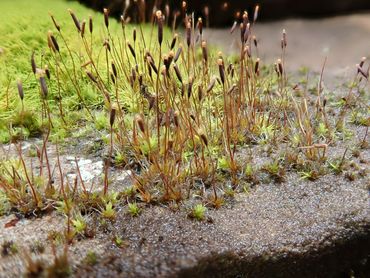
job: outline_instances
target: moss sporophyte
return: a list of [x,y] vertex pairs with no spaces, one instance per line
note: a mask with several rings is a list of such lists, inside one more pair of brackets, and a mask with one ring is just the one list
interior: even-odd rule
[[[258,16],[258,6],[252,20],[245,11],[230,31],[240,33],[238,54],[226,55],[213,49],[204,35],[209,18],[194,19],[193,15],[185,11],[181,22],[169,22],[162,11],[156,11],[151,24],[129,25],[127,16],[122,16],[119,22],[109,19],[109,10],[89,15],[75,6],[67,12],[51,11],[48,25],[42,34],[35,34],[36,40],[26,52],[17,49],[5,61],[1,58],[0,63],[8,69],[7,82],[2,82],[7,89],[1,90],[0,139],[3,143],[14,143],[17,156],[0,160],[0,214],[16,212],[26,216],[38,215],[55,210],[66,218],[66,242],[71,244],[76,237],[87,236],[89,229],[88,217],[89,213],[101,216],[100,226],[107,227],[124,211],[131,216],[131,222],[144,213],[146,206],[159,204],[178,208],[191,204],[189,216],[198,220],[206,219],[207,208],[218,208],[240,192],[248,192],[259,183],[283,183],[290,174],[300,175],[303,179],[314,180],[331,172],[337,175],[344,174],[350,181],[361,174],[349,171],[351,153],[359,155],[368,148],[368,107],[365,94],[359,94],[367,85],[369,62],[362,58],[356,68],[352,86],[344,96],[329,99],[323,88],[323,69],[313,94],[308,93],[307,87],[291,83],[286,67],[287,52],[290,47],[286,30],[281,33],[280,52],[274,65],[266,65],[259,55],[259,42],[254,27]],[[92,133],[96,135],[95,141],[88,144],[94,155],[103,161],[101,175],[90,188],[81,170],[77,156],[72,159],[74,175],[64,168],[60,150],[68,151],[74,141],[82,140]],[[353,135],[351,129],[354,125],[367,130],[359,142],[351,143],[355,149],[346,148],[340,158],[331,157],[331,149],[336,143],[346,144]],[[129,172],[130,186],[112,187],[113,174]],[[22,147],[22,141],[32,137],[38,138],[31,160]],[[329,117],[332,109],[338,109],[336,117]],[[61,256],[55,264],[67,264]],[[119,237],[114,240],[116,245],[122,245]],[[177,24],[184,24],[177,34]],[[11,46],[7,45],[6,51],[11,51]],[[16,66],[10,66],[13,58]]]

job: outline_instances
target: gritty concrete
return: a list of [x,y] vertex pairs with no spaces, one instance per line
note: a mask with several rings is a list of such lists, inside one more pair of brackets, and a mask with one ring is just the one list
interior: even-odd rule
[[142,215],[134,220],[122,214],[112,228],[111,233],[119,234],[126,240],[127,246],[122,250],[112,249],[95,267],[83,266],[77,269],[78,277],[332,277],[348,270],[355,261],[367,257],[370,246],[369,230],[370,226],[370,212],[368,194],[369,180],[362,179],[352,184],[343,181],[340,177],[328,176],[317,182],[304,182],[291,175],[288,182],[280,186],[273,184],[260,186],[248,195],[242,194],[237,196],[235,202],[219,210],[213,210],[208,213],[209,223],[199,223],[185,218],[184,213],[174,212],[164,207],[152,207],[145,210]]
[[[218,210],[208,210],[206,222],[198,222],[187,218],[184,210],[173,210],[168,206],[147,206],[139,217],[133,218],[125,212],[125,208],[118,208],[116,221],[103,225],[94,215],[90,215],[88,223],[95,231],[95,237],[76,240],[69,248],[69,258],[73,268],[73,277],[336,277],[340,274],[345,274],[359,262],[365,262],[369,259],[370,235],[369,178],[363,178],[351,183],[344,181],[343,177],[328,175],[315,182],[303,181],[292,173],[283,185],[267,184],[256,187],[248,194],[237,194],[235,200]],[[45,239],[51,231],[61,231],[65,225],[65,219],[56,213],[41,218],[31,219],[21,219],[15,226],[4,229],[0,232],[1,239],[13,240],[25,253],[35,241],[42,241],[47,248],[40,257],[49,262],[53,257]],[[24,255],[20,254],[0,259],[0,277],[18,277],[24,271],[25,265]],[[98,257],[97,262],[94,266],[84,263],[84,258],[89,251],[94,251]],[[123,239],[123,245],[119,248],[112,243],[115,236]],[[10,215],[0,221],[1,228],[14,216]],[[355,277],[366,277],[359,274]]]
[[[321,70],[325,57],[327,57],[327,62],[324,77],[330,79],[334,77],[337,80],[347,80],[352,79],[356,69],[355,65],[358,63],[363,56],[370,57],[370,13],[354,14],[343,16],[311,20],[303,19],[289,19],[266,23],[258,21],[254,28],[254,32],[257,38],[258,42],[259,55],[264,64],[269,64],[273,63],[280,57],[281,53],[280,42],[282,34],[282,30],[286,29],[288,43],[286,55],[287,55],[286,66],[289,71],[295,71],[304,66],[317,73]],[[240,32],[237,27],[234,34],[229,34],[230,25],[227,29],[210,29],[205,31],[206,39],[222,49],[226,53],[239,53]]]

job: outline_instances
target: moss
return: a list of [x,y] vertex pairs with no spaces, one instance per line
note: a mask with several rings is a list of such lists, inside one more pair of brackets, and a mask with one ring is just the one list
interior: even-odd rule
[[[68,130],[76,128],[89,117],[76,94],[76,89],[66,75],[58,73],[62,86],[58,88],[57,75],[54,65],[54,60],[47,46],[47,34],[50,29],[54,32],[57,39],[61,42],[62,38],[55,29],[47,11],[55,17],[68,44],[76,53],[82,48],[78,37],[69,35],[76,31],[70,15],[67,10],[72,9],[80,19],[87,18],[91,15],[96,21],[103,16],[73,1],[55,0],[51,1],[47,0],[30,1],[26,0],[18,0],[16,6],[12,0],[1,0],[0,8],[3,12],[0,21],[0,142],[5,144],[12,139],[19,139],[26,136],[34,137],[40,135],[42,103],[40,99],[39,81],[32,74],[30,61],[31,53],[35,52],[35,60],[37,67],[43,69],[47,64],[51,73],[51,80],[46,80],[49,88],[48,104],[52,113],[55,134],[50,137],[55,141],[60,140],[70,135]],[[81,81],[79,85],[84,103],[94,109],[102,107],[103,99],[96,91],[90,83]],[[17,90],[16,80],[22,80],[24,89],[25,122],[21,122],[21,117],[17,112],[21,104]],[[93,37],[92,42],[96,50],[101,47],[102,24],[95,24],[94,31],[97,35]],[[119,23],[112,20],[110,24],[110,33],[121,32]],[[72,71],[73,67],[71,60],[67,59],[66,52],[62,54],[68,71]],[[12,129],[13,136],[9,134],[9,126],[17,127],[22,125],[24,130]],[[76,56],[74,63],[77,68],[85,61],[80,61]],[[60,115],[60,103],[64,113],[64,122]],[[65,47],[60,43],[64,51]]]
[[6,241],[1,244],[1,255],[4,257],[16,254],[18,253],[18,246],[12,241]]
[[39,136],[42,132],[41,125],[38,118],[34,112],[25,110],[15,114],[12,119],[11,122],[11,126],[14,127],[19,127],[24,128],[28,135],[31,137]]
[[85,263],[92,266],[97,264],[98,262],[98,258],[97,254],[93,251],[89,251],[86,255],[84,260],[84,264]]
[[10,209],[10,204],[8,200],[7,196],[4,192],[0,190],[0,216],[6,214]]

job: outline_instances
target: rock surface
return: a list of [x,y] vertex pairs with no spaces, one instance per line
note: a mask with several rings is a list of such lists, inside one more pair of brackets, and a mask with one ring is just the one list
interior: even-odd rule
[[[251,190],[250,194],[237,194],[234,200],[218,210],[209,210],[205,221],[199,222],[186,218],[187,210],[174,210],[167,206],[150,206],[143,209],[140,216],[132,218],[123,207],[117,209],[117,217],[115,221],[104,225],[93,215],[89,216],[88,225],[96,229],[94,238],[79,238],[69,248],[69,257],[73,267],[74,277],[338,277],[354,270],[357,277],[365,277],[369,273],[370,245],[370,235],[369,178],[360,178],[351,183],[344,181],[342,176],[328,175],[315,182],[303,181],[294,175],[290,175],[285,183],[280,185],[272,184],[261,185]],[[0,219],[0,239],[11,240],[25,251],[37,241],[46,242],[50,231],[62,231],[66,220],[56,213],[36,219],[21,219],[15,226],[3,228],[14,216],[10,216]],[[4,257],[0,260],[0,277],[17,277],[24,272],[26,266],[24,258],[20,255]],[[92,266],[84,261],[85,256],[92,251],[98,256],[97,263]],[[51,251],[49,247],[41,257],[47,261],[52,260]],[[120,238],[124,242],[119,248],[113,243],[112,238]]]
[[[331,15],[358,10],[370,9],[370,2],[366,0],[312,0],[308,1],[300,0],[252,0],[247,2],[243,1],[231,1],[211,0],[203,1],[187,0],[189,13],[195,11],[197,15],[204,14],[204,7],[209,6],[210,22],[213,26],[222,26],[233,21],[237,12],[242,12],[246,9],[252,16],[254,7],[259,4],[261,8],[260,12],[262,20],[266,20],[290,17],[303,16],[316,16]],[[100,11],[104,8],[109,8],[112,14],[117,17],[121,15],[125,7],[126,0],[78,0],[81,2]],[[156,2],[159,8],[164,9],[164,4],[169,3],[172,11],[177,10],[181,10],[181,1],[146,1],[147,9],[147,17],[149,17],[154,2]],[[128,15],[134,18],[138,12],[136,8],[130,7]]]
[[77,271],[77,276],[88,277],[112,277],[269,277],[335,277],[353,268],[356,262],[369,259],[370,235],[369,180],[362,179],[352,184],[343,181],[341,177],[330,176],[324,178],[319,182],[304,182],[292,176],[284,186],[266,185],[258,187],[249,195],[239,195],[231,206],[208,212],[208,223],[199,223],[185,218],[183,213],[175,213],[164,207],[153,207],[146,209],[140,217],[132,219],[122,214],[110,232],[120,234],[125,240],[127,244],[123,250],[112,249],[95,267],[81,266]]
[[[356,69],[356,64],[360,62],[362,56],[369,57],[370,53],[369,43],[370,31],[370,14],[367,13],[311,20],[303,19],[288,19],[265,23],[266,22],[260,22],[254,26],[254,32],[258,41],[259,57],[264,65],[274,64],[281,54],[280,42],[282,34],[282,29],[286,29],[288,43],[286,61],[285,65],[290,73],[296,73],[304,67],[310,71],[316,74],[308,76],[310,80],[317,79],[322,68],[326,56],[327,59],[324,74],[324,84],[328,86],[333,91],[337,91],[342,85],[344,81],[349,81],[353,80]],[[240,41],[240,36],[239,32],[235,32],[231,35],[226,29],[217,29],[213,28],[205,30],[205,39],[215,45],[225,53],[239,53]]]

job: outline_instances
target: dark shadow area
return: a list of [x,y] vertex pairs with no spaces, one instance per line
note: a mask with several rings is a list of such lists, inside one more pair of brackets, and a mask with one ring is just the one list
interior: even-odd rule
[[[370,1],[366,0],[312,0],[308,1],[302,0],[252,0],[247,2],[243,1],[233,1],[213,0],[203,1],[189,0],[186,8],[187,12],[195,12],[196,17],[201,16],[205,19],[209,13],[209,21],[211,25],[221,27],[229,24],[242,15],[246,9],[252,19],[255,5],[260,5],[260,20],[267,21],[285,18],[304,17],[313,18],[337,15],[355,12],[370,10]],[[104,8],[108,8],[112,16],[120,17],[126,6],[125,2],[130,2],[126,15],[134,22],[143,21],[143,14],[145,14],[145,20],[149,20],[154,6],[165,11],[165,6],[168,5],[170,18],[173,18],[174,14],[183,12],[182,1],[167,1],[163,0],[155,1],[145,1],[105,0],[77,0],[88,6],[100,11]]]
[[365,232],[362,234],[357,234],[350,238],[332,244],[310,252],[298,254],[293,252],[282,255],[273,253],[258,257],[250,257],[237,254],[231,252],[208,257],[201,261],[193,268],[185,269],[180,272],[178,276],[183,278],[188,277],[211,277],[215,278],[220,277],[274,277],[278,278],[299,277],[325,277],[342,278],[353,277],[362,278],[369,277],[370,269],[369,254],[370,242],[369,233]]

